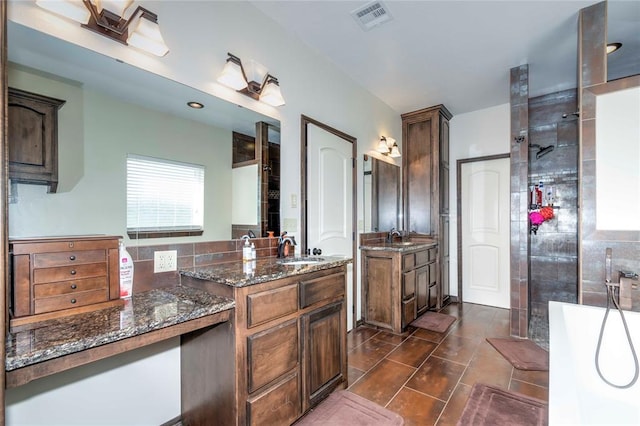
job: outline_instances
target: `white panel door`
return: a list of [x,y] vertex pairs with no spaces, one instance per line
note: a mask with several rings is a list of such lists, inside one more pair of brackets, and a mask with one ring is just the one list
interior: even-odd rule
[[[353,254],[352,219],[353,182],[352,167],[352,144],[345,140],[309,123],[307,127],[307,247],[311,249],[316,248],[321,249],[323,255],[345,256],[351,258]],[[347,287],[347,323],[348,329],[352,328],[353,320],[352,305],[353,284],[352,275],[352,263],[348,266]]]
[[510,308],[510,287],[509,283],[510,253],[510,191],[510,158],[471,162],[462,164],[461,171],[462,278],[462,301],[504,308]]

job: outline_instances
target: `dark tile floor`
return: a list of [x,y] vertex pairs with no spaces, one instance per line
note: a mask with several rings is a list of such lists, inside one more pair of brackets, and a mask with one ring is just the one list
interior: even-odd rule
[[479,382],[511,390],[548,401],[548,372],[533,372],[514,369],[484,338],[489,337],[509,337],[509,310],[465,303],[448,305],[441,312],[455,316],[459,319],[444,334],[410,327],[402,336],[364,326],[359,327],[348,334],[349,390],[397,413],[405,418],[405,426],[418,425],[455,425],[461,414],[473,384]]

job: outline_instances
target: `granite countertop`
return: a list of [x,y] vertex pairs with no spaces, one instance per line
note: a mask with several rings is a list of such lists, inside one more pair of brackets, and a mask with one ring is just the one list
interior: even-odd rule
[[33,329],[8,333],[6,347],[5,369],[9,371],[62,356],[136,336],[149,332],[221,312],[236,307],[233,300],[213,295],[202,290],[186,287],[176,286],[160,289],[156,289],[133,295],[131,299],[126,300],[124,305],[71,316],[36,324]]
[[[341,266],[352,262],[351,258],[336,256],[321,256],[317,257],[279,259],[271,258],[261,259],[251,262],[234,262],[207,267],[184,270],[179,271],[181,275],[228,285],[234,287],[243,287],[255,284],[267,282],[288,277]],[[305,264],[295,262],[313,259],[321,260],[316,262]]]
[[385,242],[372,244],[368,244],[360,246],[361,250],[385,251],[404,252],[408,252],[416,250],[426,249],[431,248],[437,245],[437,241],[417,241],[413,242],[410,241],[406,242],[395,242],[389,243]]

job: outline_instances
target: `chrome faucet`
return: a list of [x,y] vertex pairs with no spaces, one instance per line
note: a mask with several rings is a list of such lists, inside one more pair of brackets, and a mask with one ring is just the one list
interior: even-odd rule
[[280,236],[278,240],[277,253],[277,258],[283,258],[285,257],[284,252],[285,246],[287,242],[291,244],[292,246],[296,246],[295,240],[291,237],[286,236],[288,232],[284,231]]
[[394,228],[392,228],[388,233],[386,241],[388,243],[392,243],[393,241],[393,237],[395,236],[402,237],[402,233]]
[[256,238],[256,237],[255,233],[251,230],[249,230],[247,234],[244,235],[239,239],[244,240],[249,240],[252,238]]

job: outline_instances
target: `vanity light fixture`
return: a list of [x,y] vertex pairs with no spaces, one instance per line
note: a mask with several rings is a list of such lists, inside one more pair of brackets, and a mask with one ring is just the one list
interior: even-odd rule
[[[252,76],[251,80],[247,77],[247,73],[240,58],[228,52],[228,56],[225,66],[216,81],[243,94],[252,98],[263,102],[275,107],[286,104],[282,96],[278,79],[268,73],[266,69],[261,65],[252,61],[250,70]],[[258,83],[259,79],[263,83]]]
[[607,54],[610,54],[618,50],[622,47],[622,43],[616,42],[612,43],[608,43],[606,47],[606,50]]
[[80,23],[83,27],[126,45],[132,46],[151,54],[161,57],[167,54],[169,50],[163,40],[157,20],[157,15],[145,8],[138,6],[128,19],[125,19],[125,12],[133,2],[133,0],[36,0],[36,4],[42,8]]
[[380,140],[376,149],[376,150],[384,155],[388,155],[389,157],[396,158],[400,157],[401,155],[399,151],[397,143],[395,139],[390,137],[381,136]]

